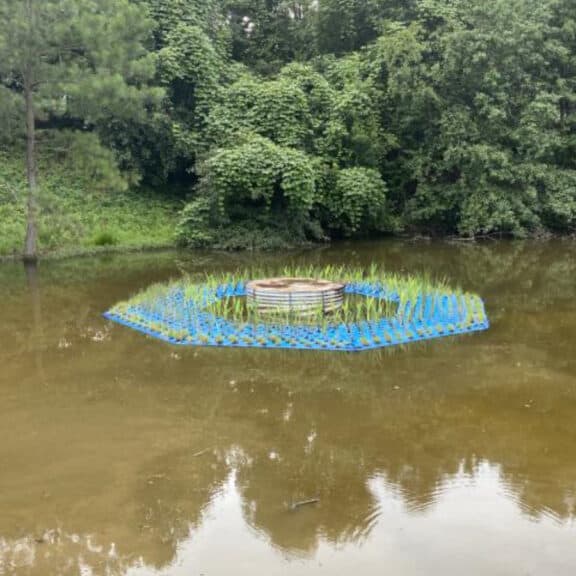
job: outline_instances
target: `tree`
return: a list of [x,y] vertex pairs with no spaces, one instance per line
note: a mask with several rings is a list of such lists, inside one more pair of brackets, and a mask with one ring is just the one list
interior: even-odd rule
[[340,61],[326,63],[324,74],[305,64],[293,63],[283,67],[276,78],[263,80],[247,73],[226,89],[218,103],[212,106],[205,138],[208,148],[201,168],[200,194],[184,209],[180,224],[180,237],[183,244],[195,246],[210,245],[218,237],[218,245],[237,248],[257,245],[276,246],[302,240],[317,240],[329,236],[354,236],[390,230],[390,221],[386,213],[386,185],[376,169],[381,151],[378,143],[380,135],[377,117],[371,104],[372,84],[362,73],[360,59],[354,55]]
[[[284,158],[298,158],[314,172],[314,200],[298,217],[303,236],[316,238],[372,234],[404,228],[419,233],[463,235],[569,233],[576,229],[576,3],[570,0],[256,0],[0,0],[0,142],[14,152],[24,143],[17,126],[27,127],[28,217],[26,256],[35,254],[36,216],[45,192],[36,182],[36,148],[73,148],[76,161],[89,167],[99,188],[115,188],[136,182],[165,190],[164,184],[190,201],[183,214],[184,233],[206,245],[222,223],[284,228],[290,202],[276,202],[271,212],[249,202],[245,193],[214,178],[216,167],[225,165],[239,177],[257,178],[251,167],[229,164],[237,155],[267,175],[270,165],[258,161],[260,152],[278,168]],[[221,222],[210,212],[215,191],[228,199]],[[274,185],[277,201],[284,191]],[[148,86],[151,78],[161,89]]]
[[160,90],[148,88],[148,82],[155,72],[155,60],[146,47],[151,31],[151,22],[138,6],[126,0],[0,0],[0,85],[19,101],[25,117],[26,147],[26,169],[28,185],[27,218],[24,258],[31,261],[37,259],[37,190],[37,132],[40,123],[43,130],[67,130],[82,140],[98,145],[97,128],[100,122],[115,116],[130,117],[141,114],[161,97]]
[[565,46],[554,23],[552,9],[556,2],[533,0],[498,0],[488,3],[478,0],[454,2],[449,12],[439,2],[437,14],[442,14],[443,23],[437,31],[439,40],[429,37],[429,43],[438,51],[435,65],[430,62],[427,76],[440,101],[437,136],[428,142],[421,158],[418,191],[408,205],[409,218],[449,231],[469,236],[502,233],[520,236],[547,228],[567,232],[576,220],[575,171],[563,158],[569,139],[569,128],[563,125],[562,104],[567,85],[561,79],[568,62]]
[[347,54],[364,46],[378,38],[383,21],[389,20],[404,22],[414,17],[415,5],[417,0],[318,0],[316,21],[318,50],[322,53],[329,53],[339,55]]
[[148,146],[151,152],[151,161],[145,165],[145,176],[155,184],[160,174],[183,192],[197,181],[195,166],[197,158],[204,148],[203,133],[207,116],[213,104],[217,101],[229,74],[230,29],[222,7],[223,0],[139,0],[147,7],[154,21],[154,50],[158,56],[158,80],[167,92],[166,107],[160,121],[152,131],[150,126],[142,126],[139,130],[140,134],[153,133],[150,144],[161,143],[161,150]]
[[232,42],[232,54],[233,58],[247,64],[257,72],[265,74],[274,74],[285,64],[292,61],[304,61],[316,54],[315,26],[317,9],[313,0],[224,0],[224,8],[230,22]]
[[254,247],[258,242],[254,238],[266,236],[265,243],[276,242],[280,235],[300,240],[305,240],[305,230],[315,198],[315,172],[312,160],[304,153],[288,147],[280,146],[261,136],[248,135],[236,146],[215,150],[213,154],[204,164],[200,195],[183,210],[178,233],[182,243],[189,246],[200,246],[213,243],[218,236],[221,243],[241,242],[237,247]]
[[571,3],[564,0],[496,0],[488,3],[481,0],[419,0],[416,20],[408,25],[398,22],[386,23],[381,36],[365,52],[375,84],[381,125],[392,135],[392,146],[379,167],[389,185],[389,207],[399,215],[406,226],[434,233],[474,236],[490,234],[526,235],[546,230],[568,232],[576,222],[576,193],[573,155],[574,130],[571,100],[573,93],[570,41],[573,35],[569,14]]

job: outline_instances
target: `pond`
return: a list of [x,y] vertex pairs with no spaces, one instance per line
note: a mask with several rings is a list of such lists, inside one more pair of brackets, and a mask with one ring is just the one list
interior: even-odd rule
[[[346,244],[278,256],[171,252],[42,262],[36,275],[11,262],[0,266],[0,575],[282,575],[506,575],[568,576],[576,573],[576,250],[575,242],[460,244],[391,242]],[[244,349],[178,348],[102,319],[103,311],[153,282],[209,272],[231,271],[243,265],[283,263],[368,265],[373,261],[391,270],[440,276],[484,297],[492,328],[486,332],[360,354]]]

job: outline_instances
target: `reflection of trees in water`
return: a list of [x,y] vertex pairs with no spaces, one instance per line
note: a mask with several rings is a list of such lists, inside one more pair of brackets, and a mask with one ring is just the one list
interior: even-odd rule
[[[180,450],[168,453],[147,463],[146,469],[141,470],[141,478],[133,495],[136,505],[135,521],[141,533],[142,561],[159,569],[169,564],[175,556],[178,543],[184,540],[200,528],[204,513],[226,480],[228,469],[224,456],[211,449],[206,452],[192,452],[188,450]],[[146,551],[154,552],[149,555]]]
[[576,290],[573,280],[576,275],[576,248],[572,240],[557,240],[550,242],[519,242],[456,243],[450,244],[439,242],[404,244],[399,241],[381,244],[368,243],[364,245],[355,243],[328,251],[315,258],[314,253],[309,258],[319,263],[332,262],[348,262],[360,266],[376,261],[393,270],[418,273],[426,272],[435,276],[446,277],[450,283],[457,283],[468,289],[478,290],[483,295],[493,293],[505,298],[521,296],[526,303],[530,300],[527,296],[550,302],[558,298],[574,297]]
[[[192,416],[208,416],[220,451],[237,444],[246,457],[235,463],[246,520],[284,551],[311,553],[321,538],[337,544],[366,537],[378,515],[377,503],[368,488],[368,479],[381,475],[404,501],[409,512],[422,513],[433,505],[462,466],[473,478],[477,462],[483,460],[501,464],[504,480],[526,514],[573,518],[572,498],[576,471],[570,455],[575,438],[572,420],[574,397],[567,382],[557,381],[553,393],[543,387],[531,390],[532,407],[527,409],[523,385],[514,382],[513,371],[503,376],[509,387],[505,393],[493,393],[501,379],[478,389],[467,387],[457,379],[432,382],[413,380],[394,390],[395,378],[377,380],[375,372],[402,372],[402,358],[348,357],[323,366],[328,380],[319,382],[305,359],[265,353],[254,358],[255,366],[231,388],[229,383],[238,370],[216,351],[208,352],[198,364],[200,384],[193,390],[185,386],[186,362],[166,361],[167,353],[147,346],[145,358],[131,347],[123,368],[128,372],[146,362],[154,380],[163,376],[171,384],[159,399],[159,405],[196,404]],[[230,470],[223,460],[212,453],[194,458],[191,453],[213,443],[196,440],[189,449],[166,452],[140,469],[130,501],[135,506],[125,528],[139,535],[118,546],[126,557],[141,556],[146,563],[159,567],[170,563],[178,543],[188,537],[190,528],[200,525],[203,511]],[[291,512],[289,504],[312,497],[320,497],[320,504]],[[476,359],[475,372],[490,362],[490,356]],[[159,388],[150,386],[146,403],[153,403]],[[354,372],[361,364],[364,379],[354,381]],[[269,361],[274,363],[276,376],[270,377]],[[220,368],[214,369],[215,358],[220,358]]]
[[[311,553],[322,539],[339,544],[364,538],[378,519],[378,503],[369,487],[370,479],[380,477],[402,498],[409,513],[423,513],[434,504],[461,470],[474,477],[478,462],[488,461],[499,465],[506,488],[529,517],[574,518],[576,465],[571,457],[575,439],[573,415],[576,404],[570,347],[574,345],[574,329],[560,323],[544,324],[544,315],[566,306],[576,295],[574,248],[560,243],[551,245],[511,244],[495,249],[487,245],[451,248],[431,244],[409,251],[392,244],[382,255],[395,268],[436,270],[487,296],[496,325],[493,332],[452,343],[448,340],[400,351],[355,356],[343,355],[172,349],[120,329],[106,332],[103,342],[94,338],[109,328],[98,316],[105,306],[143,283],[175,274],[169,261],[152,274],[137,267],[124,278],[115,264],[102,290],[97,272],[85,282],[71,271],[65,282],[47,266],[40,301],[46,378],[52,383],[52,394],[66,394],[69,403],[104,402],[125,407],[129,414],[142,409],[158,412],[158,423],[196,421],[188,440],[175,440],[145,458],[135,453],[126,460],[134,474],[117,519],[95,515],[95,530],[106,543],[91,553],[94,540],[60,537],[60,558],[98,557],[116,575],[140,561],[159,568],[171,563],[178,544],[201,526],[205,510],[235,467],[246,520],[281,549],[291,553]],[[30,362],[24,341],[21,319],[29,304],[6,291],[10,304],[0,329],[3,351],[19,355],[18,367]],[[63,529],[89,534],[91,523],[78,521],[64,493],[58,504]],[[24,541],[0,519],[4,563]],[[319,257],[323,262],[347,260],[347,252],[325,250]],[[291,511],[290,504],[313,497],[321,498],[319,504]],[[28,539],[41,574],[43,545]],[[236,445],[246,457],[228,463],[223,457]],[[360,263],[372,260],[369,249],[349,258]],[[540,340],[555,328],[564,337],[555,342]],[[177,424],[157,429],[162,441]],[[107,557],[111,541],[117,541],[116,557]],[[194,266],[184,258],[179,266],[192,272]],[[57,347],[63,338],[72,345],[69,351]],[[48,527],[53,516],[35,518]],[[41,501],[42,494],[29,494],[32,501]],[[208,453],[195,458],[196,452],[213,447]],[[101,442],[113,442],[103,434]],[[99,496],[114,502],[114,496]]]
[[123,557],[117,553],[115,546],[108,543],[101,545],[96,537],[66,533],[59,530],[50,530],[38,538],[25,537],[10,541],[0,537],[0,574],[25,574],[29,576],[75,576],[81,574],[105,574],[109,576],[123,576],[134,563],[134,557]]
[[[299,450],[301,446],[290,448],[285,445],[274,459],[264,447],[250,458],[250,463],[239,470],[238,485],[243,501],[244,514],[249,524],[269,535],[274,545],[289,553],[314,553],[320,538],[335,543],[343,543],[360,539],[369,532],[370,524],[374,517],[375,503],[366,483],[365,469],[346,451],[317,452],[313,450],[308,454]],[[319,503],[295,507],[300,503],[317,498]]]
[[[520,338],[524,329],[547,331],[548,327],[539,313],[553,314],[560,303],[572,302],[576,294],[576,248],[571,241],[521,242],[473,244],[417,243],[412,245],[399,242],[343,244],[330,248],[287,255],[278,265],[283,266],[286,261],[364,265],[376,260],[393,270],[430,273],[478,292],[487,298],[491,320],[505,320],[507,328]],[[87,337],[102,329],[105,324],[100,318],[103,309],[154,282],[188,273],[200,277],[204,272],[214,270],[234,270],[252,264],[251,256],[243,254],[187,254],[160,253],[156,254],[107,256],[42,263],[39,275],[43,299],[51,303],[43,308],[44,324],[58,330],[59,336],[53,343],[77,337],[82,329]],[[2,339],[2,355],[12,350],[23,350],[19,344],[27,342],[29,333],[30,303],[22,299],[22,290],[26,283],[22,265],[3,263],[0,267],[0,296],[3,306],[3,328],[10,337]],[[278,260],[276,255],[265,255],[260,258],[262,265],[274,265]],[[547,325],[563,329],[550,321]]]
[[[238,475],[248,522],[268,534],[278,547],[289,550],[312,551],[320,537],[336,543],[365,536],[372,524],[377,505],[367,487],[369,479],[381,475],[402,498],[409,512],[425,512],[447,490],[451,480],[463,472],[474,478],[479,461],[499,463],[506,488],[518,501],[522,511],[532,514],[534,510],[563,519],[574,517],[571,506],[576,466],[571,457],[571,447],[576,439],[572,416],[574,393],[568,380],[558,380],[553,394],[543,386],[530,390],[532,404],[526,405],[524,385],[514,381],[513,370],[492,381],[489,356],[468,360],[486,368],[487,386],[471,390],[456,376],[440,382],[412,381],[398,391],[390,382],[375,380],[372,370],[397,370],[390,358],[387,365],[379,360],[372,366],[367,356],[362,362],[364,381],[353,380],[357,360],[333,361],[327,371],[332,382],[354,382],[336,394],[334,388],[307,377],[308,367],[286,357],[281,365],[276,358],[277,371],[284,376],[269,381],[265,358],[260,358],[261,374],[253,371],[250,385],[240,383],[232,404],[223,406],[224,413],[251,421],[255,431],[242,439],[242,449],[250,456]],[[320,506],[290,513],[287,503],[319,496]],[[501,395],[494,392],[505,383],[509,389]],[[558,411],[555,402],[572,407]]]

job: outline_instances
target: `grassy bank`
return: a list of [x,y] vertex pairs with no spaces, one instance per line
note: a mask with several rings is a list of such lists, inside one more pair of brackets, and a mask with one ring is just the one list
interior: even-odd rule
[[[178,201],[143,190],[135,190],[127,192],[112,192],[96,190],[88,176],[63,165],[44,161],[40,168],[39,219],[39,248],[41,255],[66,255],[108,251],[158,248],[175,245],[174,230],[180,205]],[[22,250],[26,223],[26,185],[23,160],[0,155],[0,257],[19,256]]]

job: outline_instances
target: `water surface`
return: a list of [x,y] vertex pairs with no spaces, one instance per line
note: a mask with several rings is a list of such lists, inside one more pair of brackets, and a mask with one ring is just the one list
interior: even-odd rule
[[[403,349],[358,354],[172,347],[103,320],[101,312],[152,282],[251,264],[255,256],[178,253],[116,256],[42,263],[36,277],[18,264],[0,264],[0,575],[281,575],[516,576],[572,576],[576,571],[576,244],[567,241],[541,244],[499,243],[478,246],[389,242],[341,245],[317,251],[258,257],[260,261],[364,265],[374,261],[396,270],[442,276],[484,297],[493,328],[485,333],[412,345]],[[319,502],[294,508],[295,503],[312,499]]]

